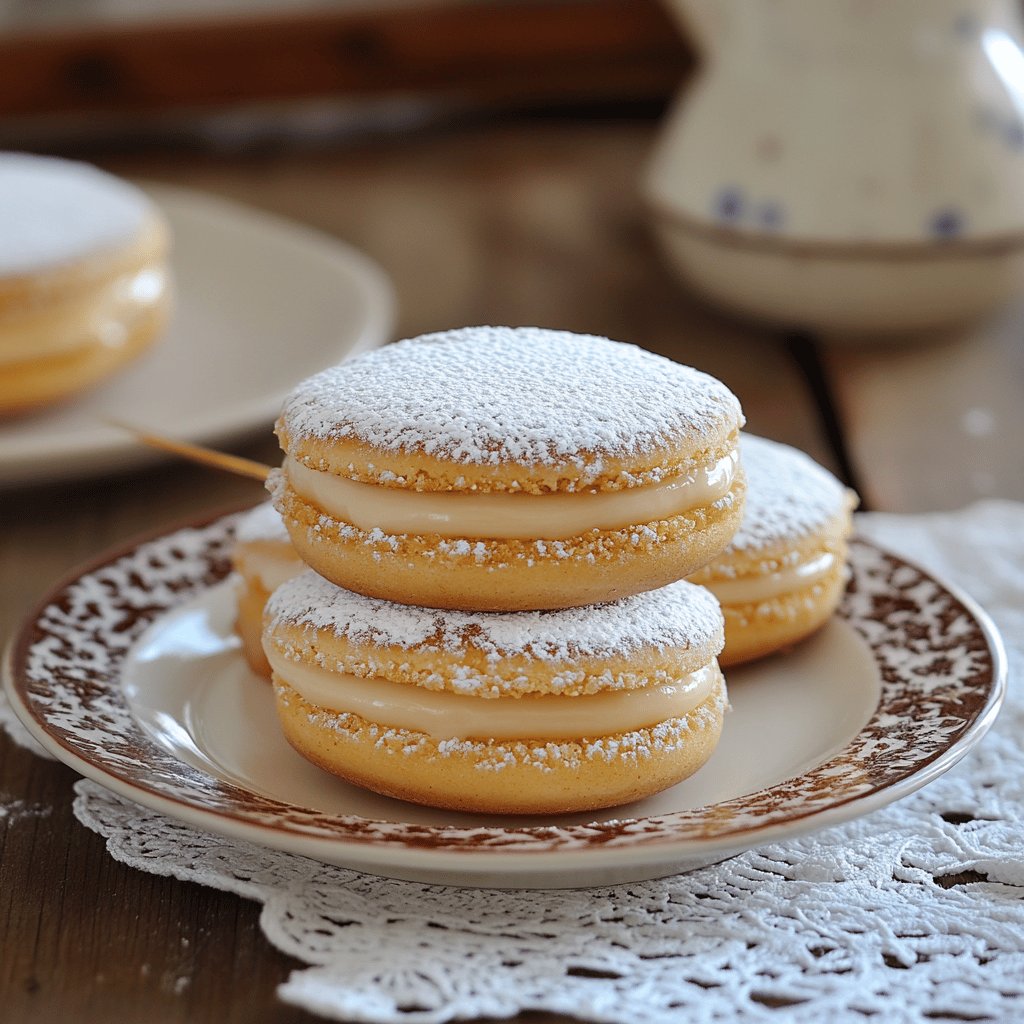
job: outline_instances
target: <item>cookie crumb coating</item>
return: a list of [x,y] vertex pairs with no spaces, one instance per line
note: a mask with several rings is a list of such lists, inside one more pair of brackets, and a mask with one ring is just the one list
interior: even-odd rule
[[439,740],[411,730],[383,728],[353,714],[337,713],[312,705],[275,675],[274,684],[278,715],[287,740],[304,758],[351,783],[384,795],[425,805],[460,811],[503,814],[560,814],[617,806],[650,796],[687,778],[706,763],[719,740],[727,704],[724,681],[720,681],[710,697],[687,715],[660,723],[655,727],[591,739],[544,741]]
[[[285,583],[272,594],[264,616],[263,645],[272,665],[277,709],[286,737],[301,754],[327,771],[379,793],[438,807],[493,813],[558,813],[612,806],[651,795],[687,777],[704,764],[717,743],[726,706],[725,683],[715,658],[724,640],[719,604],[708,591],[683,582],[608,604],[584,608],[492,614],[409,607],[344,591],[310,571]],[[424,723],[424,690],[444,697],[446,711]],[[651,706],[682,684],[692,696]],[[366,694],[362,706],[352,695],[356,680]]]
[[296,494],[277,473],[270,480],[274,502],[303,561],[337,585],[367,595],[410,605],[469,610],[496,611],[567,608],[604,602],[662,587],[685,577],[715,557],[725,547],[740,525],[745,488],[742,469],[724,498],[673,517],[614,530],[592,529],[578,536],[559,540],[453,539],[432,535],[389,535],[380,530],[365,530],[332,518]]
[[264,644],[293,662],[313,664],[328,670],[486,699],[541,694],[577,697],[608,690],[629,690],[669,682],[698,670],[714,660],[724,645],[722,617],[718,601],[706,590],[681,581],[664,588],[601,605],[551,611],[536,610],[502,613],[466,612],[397,604],[338,588],[311,570],[277,587],[267,604],[264,619]]

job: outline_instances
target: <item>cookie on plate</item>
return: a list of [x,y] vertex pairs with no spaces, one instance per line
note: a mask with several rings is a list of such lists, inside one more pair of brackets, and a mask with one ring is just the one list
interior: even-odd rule
[[14,414],[67,397],[103,379],[147,348],[164,328],[169,311],[168,228],[156,206],[143,192],[126,182],[86,164],[18,153],[0,153],[0,415]]
[[263,644],[272,668],[277,710],[287,739],[303,756],[328,771],[375,792],[435,807],[495,813],[556,813],[612,806],[651,795],[689,776],[707,761],[718,740],[727,703],[725,685],[716,658],[723,641],[721,612],[710,592],[683,582],[600,606],[547,612],[471,613],[399,605],[341,590],[310,570],[276,588],[267,605]]
[[752,660],[789,646],[819,629],[834,614],[847,580],[846,553],[857,496],[804,453],[786,445],[751,435],[743,435],[740,445],[748,486],[742,526],[721,556],[688,578],[712,591],[721,602],[726,621],[726,645],[719,661],[726,666]]
[[242,643],[242,652],[253,671],[269,679],[271,673],[261,642],[262,620],[266,601],[275,588],[307,568],[296,553],[280,516],[268,501],[248,511],[238,519],[231,559],[237,578],[235,631]]
[[422,336],[356,357],[304,381],[288,397],[276,428],[286,458],[270,480],[273,499],[303,560],[334,583],[357,592],[402,603],[470,610],[549,609],[601,602],[664,586],[699,568],[724,548],[740,522],[744,485],[736,448],[742,416],[738,401],[720,380],[628,344],[546,329],[480,327]]

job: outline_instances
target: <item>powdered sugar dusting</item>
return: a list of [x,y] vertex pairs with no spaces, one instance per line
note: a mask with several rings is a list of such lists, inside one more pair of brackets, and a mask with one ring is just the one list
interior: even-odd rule
[[387,451],[419,451],[461,464],[555,465],[580,462],[580,454],[634,456],[691,440],[695,448],[721,440],[742,422],[739,403],[720,380],[634,346],[598,337],[537,328],[474,327],[422,336],[367,353],[322,372],[299,385],[287,400],[281,417],[289,434],[327,440],[355,438]]
[[237,519],[236,540],[241,543],[264,541],[290,543],[289,534],[280,515],[269,501],[254,507]]
[[740,442],[741,460],[747,476],[747,493],[741,527],[722,557],[732,552],[751,552],[783,542],[798,541],[819,531],[847,507],[849,491],[831,474],[804,453],[792,447],[753,435],[743,434]]
[[0,153],[0,275],[7,276],[26,274],[72,262],[127,241],[140,229],[152,203],[139,189],[88,164],[18,153]]
[[582,656],[605,657],[650,648],[700,649],[713,644],[709,657],[717,653],[723,619],[717,602],[708,590],[683,582],[609,603],[562,610],[500,613],[475,613],[407,606],[358,595],[335,586],[310,570],[282,585],[272,595],[266,607],[273,627],[286,624],[330,631],[353,642],[402,649],[435,649],[458,654],[469,644],[494,659],[515,655],[533,660],[559,662]]

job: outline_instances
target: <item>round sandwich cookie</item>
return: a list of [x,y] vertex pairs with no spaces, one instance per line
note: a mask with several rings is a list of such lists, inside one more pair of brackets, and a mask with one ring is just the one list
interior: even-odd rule
[[660,791],[691,775],[707,761],[719,738],[728,699],[716,656],[723,642],[721,612],[710,592],[683,582],[604,605],[569,610],[488,614],[403,606],[341,590],[309,570],[278,588],[269,599],[264,621],[264,647],[272,668],[277,710],[286,737],[302,755],[325,770],[378,793],[436,807],[480,812],[541,814],[589,810],[633,801]]
[[721,552],[739,525],[745,486],[736,451],[742,416],[737,398],[717,379],[641,349],[602,338],[544,329],[476,327],[422,336],[355,357],[300,384],[287,399],[276,428],[286,459],[268,485],[303,561],[342,587],[391,601],[455,609],[496,611],[561,608],[601,602],[667,585],[687,575]]
[[817,630],[831,617],[839,602],[847,580],[846,553],[857,496],[803,452],[783,444],[745,434],[740,444],[748,487],[742,526],[723,553],[688,579],[710,589],[721,602],[726,621],[726,646],[720,660],[723,665],[733,665],[766,655],[793,644]]
[[0,415],[13,414],[64,398],[106,377],[146,348],[164,328],[169,310],[168,229],[161,214],[145,194],[126,182],[86,164],[18,153],[0,153]]
[[244,513],[238,520],[231,559],[236,575],[236,590],[237,606],[235,630],[241,641],[243,654],[253,671],[269,679],[271,672],[261,642],[263,612],[267,599],[278,586],[307,568],[296,553],[280,516],[268,501]]

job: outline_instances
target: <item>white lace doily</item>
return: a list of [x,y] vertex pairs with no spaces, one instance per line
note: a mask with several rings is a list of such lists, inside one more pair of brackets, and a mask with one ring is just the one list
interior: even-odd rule
[[1024,504],[989,502],[949,516],[860,516],[860,531],[962,585],[989,610],[1007,640],[1011,689],[1001,718],[979,748],[952,771],[910,798],[852,823],[671,879],[596,890],[521,892],[466,890],[386,880],[203,834],[130,803],[86,781],[77,783],[76,815],[86,826],[105,836],[112,856],[134,867],[224,889],[264,903],[260,926],[273,945],[309,964],[280,987],[280,998],[325,1016],[372,1022],[436,1022],[541,1009],[607,1022],[857,1021],[1010,1020],[1022,1017],[1024,986],[1024,697]]

